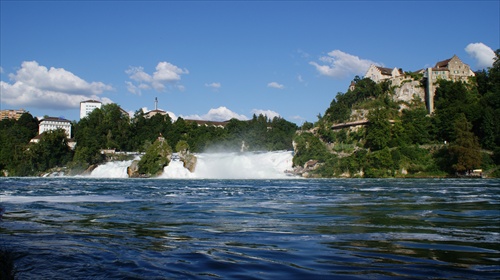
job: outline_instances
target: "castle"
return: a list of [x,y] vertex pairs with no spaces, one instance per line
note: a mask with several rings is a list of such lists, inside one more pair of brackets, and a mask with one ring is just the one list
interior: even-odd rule
[[434,97],[436,88],[436,84],[439,79],[454,81],[460,81],[467,82],[469,77],[476,76],[469,66],[461,61],[455,54],[453,57],[436,63],[434,67],[430,67],[413,72],[413,74],[419,74],[423,76],[424,80],[424,86],[423,88],[420,80],[415,80],[409,73],[405,73],[401,68],[386,68],[378,66],[372,64],[367,71],[364,78],[369,78],[378,83],[387,80],[391,80],[391,85],[395,87],[394,100],[409,102],[416,97],[426,102],[426,106],[430,115],[434,110]]

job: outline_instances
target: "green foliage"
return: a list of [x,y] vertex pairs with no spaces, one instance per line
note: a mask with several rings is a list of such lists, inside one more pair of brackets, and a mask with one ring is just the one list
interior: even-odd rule
[[186,140],[181,140],[176,144],[175,148],[176,152],[181,153],[179,152],[184,152],[189,150],[189,145]]
[[477,168],[481,166],[481,157],[480,146],[477,138],[471,131],[471,124],[467,122],[467,120],[464,114],[461,114],[456,120],[454,124],[456,139],[450,146],[449,150],[452,161],[452,168],[457,172],[463,172]]
[[388,147],[391,135],[391,125],[388,118],[388,111],[383,109],[376,109],[371,111],[368,117],[369,124],[368,124],[366,132],[366,147],[374,151],[384,149],[382,148]]
[[[319,149],[311,149],[311,144],[316,142],[312,139],[296,139],[298,149],[294,159],[294,164],[301,164],[310,159],[319,160],[322,165],[314,173],[327,177],[348,175],[355,176],[363,171],[365,177],[407,176],[411,177],[426,176],[441,176],[475,168],[498,170],[500,148],[500,50],[496,50],[496,61],[489,70],[476,73],[475,79],[470,79],[469,83],[439,80],[434,100],[435,108],[434,114],[429,115],[424,103],[419,100],[404,103],[407,109],[400,111],[396,103],[392,101],[390,94],[393,89],[390,83],[382,82],[377,84],[368,79],[355,78],[355,88],[344,93],[338,93],[324,114],[315,125],[314,129],[308,128],[320,140],[313,147],[329,146],[331,150],[326,154]],[[332,124],[348,122],[354,109],[368,110],[368,125],[363,129],[350,129],[331,130]],[[422,74],[410,73],[409,78],[420,81],[425,86]],[[481,148],[495,151],[492,156],[480,152]],[[300,150],[305,147],[305,151]]]
[[158,139],[150,146],[146,152],[141,158],[138,164],[139,168],[138,170],[140,174],[144,174],[150,176],[155,176],[159,174],[163,171],[163,168],[169,164],[172,153],[172,148],[168,145],[167,141]]
[[417,108],[411,110],[407,109],[403,110],[401,119],[404,131],[404,135],[400,135],[406,143],[411,144],[420,144],[420,145],[429,143],[431,141],[431,137],[430,132],[432,127],[431,118],[427,116],[427,112],[426,108],[422,106],[418,106]]
[[32,165],[32,170],[36,172],[46,171],[47,170],[56,167],[62,167],[72,160],[73,154],[67,143],[66,132],[62,129],[57,129],[43,133],[39,143],[31,145],[28,151],[28,156]]
[[[0,171],[4,170],[13,176],[21,176],[32,175],[33,173],[32,167],[26,151],[30,140],[37,135],[38,129],[38,120],[28,113],[24,113],[19,120],[4,119],[0,121]],[[2,176],[4,172],[0,172],[0,176]]]
[[392,176],[394,172],[393,169],[393,164],[394,164],[391,153],[389,148],[385,147],[384,149],[367,154],[367,163],[364,172],[366,177],[370,178],[371,177],[388,177]]
[[324,143],[322,142],[316,137],[311,133],[306,132],[297,135],[294,139],[296,147],[296,152],[293,159],[293,166],[302,166],[309,160],[314,159],[319,161],[324,162],[331,156],[326,147]]

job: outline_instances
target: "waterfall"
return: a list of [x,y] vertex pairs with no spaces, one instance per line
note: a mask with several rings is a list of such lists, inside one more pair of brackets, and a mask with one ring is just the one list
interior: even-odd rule
[[[164,168],[163,174],[157,178],[188,179],[273,179],[288,178],[286,171],[291,170],[293,155],[291,151],[275,151],[273,152],[254,152],[232,153],[204,153],[194,154],[197,158],[197,164],[194,172],[192,173],[184,167],[179,158],[174,156],[172,160],[168,166]],[[132,159],[127,161],[121,161],[109,162],[99,166],[93,170],[89,177],[100,178],[128,178],[127,169],[132,163]]]
[[287,177],[286,171],[292,169],[292,164],[293,154],[289,151],[277,151],[273,152],[265,152],[257,153],[253,152],[235,153],[206,153],[196,154],[197,160],[196,170],[192,173],[183,167],[182,162],[174,160],[165,168],[163,173],[159,178],[188,178],[211,179],[278,179]]
[[100,165],[92,171],[89,177],[98,178],[128,178],[127,169],[131,164],[132,164],[133,160],[128,160],[126,161],[116,161],[108,162],[102,165]]

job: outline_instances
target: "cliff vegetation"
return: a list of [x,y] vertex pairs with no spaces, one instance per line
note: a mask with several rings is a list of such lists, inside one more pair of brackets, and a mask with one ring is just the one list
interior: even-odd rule
[[[396,88],[388,81],[377,83],[367,78],[362,79],[357,76],[354,80],[354,86],[344,93],[338,93],[324,113],[315,124],[305,123],[294,138],[294,147],[295,151],[294,164],[296,171],[306,177],[426,177],[463,176],[472,175],[474,170],[490,177],[499,177],[500,149],[500,51],[496,50],[497,56],[492,68],[478,72],[466,82],[456,82],[445,80],[438,80],[434,100],[434,112],[429,114],[425,101],[416,96],[410,101],[398,98]],[[422,75],[408,75],[414,80],[408,81],[416,84],[426,84]]]

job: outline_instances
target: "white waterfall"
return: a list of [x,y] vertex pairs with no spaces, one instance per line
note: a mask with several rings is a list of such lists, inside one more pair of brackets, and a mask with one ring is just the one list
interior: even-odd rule
[[206,153],[196,154],[197,162],[195,171],[192,173],[185,169],[180,161],[173,161],[165,168],[163,173],[159,178],[189,178],[212,179],[278,179],[287,177],[285,171],[292,169],[292,161],[293,157],[292,152],[286,151],[278,151],[274,152],[269,152],[255,153],[251,152],[237,153]]
[[89,176],[89,177],[98,178],[128,178],[127,169],[132,163],[133,160],[129,160],[127,161],[116,161],[108,162],[104,164],[99,166],[93,170]]
[[[286,171],[291,170],[293,155],[291,151],[275,151],[273,152],[255,152],[233,153],[205,153],[195,154],[197,161],[196,167],[193,173],[183,167],[183,163],[175,156],[168,166],[164,168],[163,174],[157,178],[188,179],[273,179],[288,178]],[[94,169],[89,177],[102,178],[127,178],[127,167],[131,166],[132,160],[124,161],[109,162]]]

